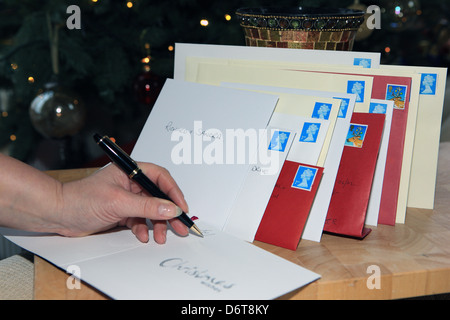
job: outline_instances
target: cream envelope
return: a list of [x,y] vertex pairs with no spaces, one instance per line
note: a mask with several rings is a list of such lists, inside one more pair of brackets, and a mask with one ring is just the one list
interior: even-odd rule
[[[291,148],[293,141],[297,139],[295,130],[291,130],[270,125],[267,132],[263,132],[260,137],[260,143],[258,152],[263,155],[257,158],[262,160],[271,158],[270,165],[261,161],[250,167],[244,181],[231,210],[223,230],[228,233],[241,239],[252,243],[257,230],[267,205],[276,183],[283,164]],[[274,147],[273,144],[274,137],[279,137],[283,135],[285,141],[281,141],[280,147]]]
[[[242,84],[240,83],[229,83],[225,82],[220,84],[222,86],[278,95],[279,99],[274,113],[281,113],[296,116],[301,116],[309,118],[328,120],[327,131],[320,129],[320,135],[325,134],[326,136],[324,142],[320,151],[320,155],[316,163],[298,161],[300,162],[319,166],[323,166],[334,130],[336,120],[339,115],[341,100],[319,95],[316,96],[307,94],[298,94],[286,92],[277,92],[276,88],[272,88]],[[297,152],[297,146],[294,145],[293,154]],[[270,125],[283,127],[283,124],[272,124]]]
[[379,68],[381,53],[346,51],[310,50],[300,49],[276,48],[240,46],[219,45],[176,43],[175,48],[174,78],[180,80],[187,80],[186,75],[191,72],[195,72],[188,77],[195,75],[197,67],[192,68],[186,64],[186,58],[191,57],[233,59],[241,59],[249,61],[259,60],[263,60],[269,63],[280,61],[323,64],[354,65],[359,65],[362,60],[373,68]]
[[356,94],[356,98],[355,111],[364,112],[368,113],[373,82],[373,77],[335,74],[328,74],[312,72],[292,71],[267,68],[268,69],[261,68],[254,66],[235,66],[200,63],[198,67],[197,81],[195,82],[213,85],[219,85],[223,82],[235,82],[239,83],[260,85],[281,87],[312,90],[319,90],[332,92],[351,93]]
[[[195,82],[198,76],[198,68],[199,64],[212,64],[225,65],[231,66],[236,65],[240,66],[244,65],[257,67],[264,68],[279,69],[283,69],[290,70],[287,66],[300,64],[294,62],[290,63],[286,62],[278,62],[255,60],[242,60],[222,59],[207,57],[186,57],[185,74],[184,80],[187,81]],[[322,67],[328,67],[329,65],[325,64],[321,64]],[[358,69],[362,67],[356,66],[351,66]]]
[[[329,205],[337,174],[344,145],[354,108],[356,98],[354,94],[347,94],[332,92],[308,90],[297,89],[282,87],[277,87],[258,85],[240,84],[236,84],[236,87],[265,92],[276,92],[280,95],[284,93],[318,96],[335,98],[340,101],[340,109],[324,165],[324,173],[308,218],[304,231],[301,238],[318,242],[320,241]],[[276,111],[272,117],[278,114]]]
[[365,224],[372,226],[377,226],[378,222],[378,216],[380,205],[383,184],[386,161],[388,147],[392,120],[394,101],[373,99],[372,98],[371,103],[370,113],[383,113],[386,115],[385,124],[378,157],[374,174],[366,216]]
[[[447,68],[420,67],[410,66],[398,66],[382,65],[380,70],[388,70],[397,74],[402,74],[407,75],[413,72],[420,75],[420,79],[419,92],[420,96],[418,104],[417,120],[415,128],[415,133],[414,148],[412,158],[407,206],[412,207],[430,209],[434,209],[434,202],[440,135],[441,124],[447,75]],[[403,223],[405,218],[400,216],[396,222]]]
[[[0,233],[16,244],[40,256],[68,272],[67,280],[73,282],[70,274],[88,283],[113,299],[225,299],[229,300],[240,299],[273,299],[318,279],[319,275],[304,268],[218,230],[200,221],[195,222],[205,234],[204,239],[194,235],[183,237],[176,236],[169,228],[166,245],[159,245],[152,241],[145,244],[139,242],[129,229],[120,229],[85,237],[72,238],[0,228]],[[150,240],[153,237],[150,230]]]

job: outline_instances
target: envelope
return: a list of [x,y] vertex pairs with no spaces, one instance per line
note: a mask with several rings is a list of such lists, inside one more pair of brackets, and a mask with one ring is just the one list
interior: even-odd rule
[[[415,126],[415,135],[408,192],[407,199],[407,206],[412,207],[428,209],[434,209],[434,204],[440,133],[447,76],[447,68],[404,66],[398,66],[382,65],[380,70],[407,76],[413,73],[418,74],[419,82],[418,88],[420,96],[418,104],[417,122]],[[397,223],[404,223],[406,217],[398,214],[396,220]]]
[[388,148],[391,128],[394,101],[373,99],[372,98],[369,113],[382,113],[386,115],[385,123],[378,157],[372,185],[365,223],[371,226],[377,226],[378,222],[378,217],[380,208],[380,204],[383,185],[386,162]]
[[168,79],[165,84],[145,124],[131,155],[135,160],[155,163],[166,168],[171,174],[181,189],[189,206],[190,214],[197,216],[216,228],[222,230],[250,165],[257,163],[252,157],[255,153],[250,150],[258,150],[258,138],[260,130],[265,130],[279,98],[273,95],[174,80]]
[[[273,160],[264,164],[262,160],[249,167],[247,174],[234,203],[227,219],[223,230],[228,233],[238,238],[249,242],[253,241],[256,232],[284,162],[291,149],[293,141],[296,140],[296,132],[285,128],[280,128],[274,127],[268,127],[267,131],[261,133],[258,153],[266,155]],[[273,137],[280,137],[281,133],[285,140],[283,147],[274,149],[271,143],[277,139]],[[265,156],[257,159],[265,158]]]
[[367,209],[379,150],[385,121],[385,114],[367,113],[353,113],[352,118],[334,187],[333,192],[327,214],[324,231],[359,238],[364,238],[371,230],[364,227]]
[[281,171],[275,187],[265,211],[255,236],[255,240],[260,241],[282,247],[292,250],[296,250],[302,234],[323,173],[323,168],[286,160]]
[[[225,82],[220,84],[222,86],[278,95],[279,99],[273,116],[270,121],[270,125],[277,127],[288,127],[294,130],[303,129],[303,124],[307,119],[311,119],[310,124],[314,123],[320,123],[320,128],[314,134],[318,143],[301,143],[300,139],[295,143],[288,157],[292,160],[315,165],[323,166],[326,158],[336,122],[338,116],[343,116],[341,109],[342,99],[336,99],[321,93],[317,95],[306,92],[300,94],[300,92],[285,92],[275,87],[270,87],[237,83],[227,83]],[[320,150],[316,148],[316,144],[323,146]],[[315,157],[317,152],[320,152],[318,158]],[[300,143],[303,148],[298,148]],[[297,132],[298,136],[302,132]],[[304,147],[308,149],[303,151]],[[299,155],[301,157],[296,160]]]
[[349,65],[359,65],[362,60],[373,68],[378,68],[380,64],[381,53],[372,52],[340,51],[312,50],[279,48],[256,47],[242,46],[216,45],[181,43],[175,43],[174,79],[181,80],[187,80],[186,76],[190,77],[188,69],[196,73],[197,67],[193,67],[186,63],[186,59],[190,57],[213,58],[232,59],[241,59],[249,61],[260,60],[270,63],[281,61],[312,63],[338,64]]
[[213,85],[219,85],[223,82],[233,82],[249,84],[292,88],[310,90],[320,90],[324,91],[356,94],[356,109],[368,111],[372,93],[373,77],[336,74],[331,75],[313,72],[291,71],[250,66],[231,66],[215,64],[201,63],[198,66],[198,72],[196,82]]
[[[331,132],[330,125],[330,120],[303,117],[280,113],[275,112],[272,116],[270,123],[273,126],[279,126],[284,125],[284,127],[296,131],[296,139],[294,140],[287,156],[287,160],[313,165],[322,166],[325,161],[328,151],[334,129],[334,125]],[[325,156],[323,160],[321,159],[323,152]]]
[[374,74],[374,84],[372,92],[372,98],[377,99],[384,99],[394,101],[394,108],[385,171],[385,177],[383,181],[383,187],[380,205],[379,218],[378,223],[390,225],[394,225],[397,215],[406,213],[407,193],[409,182],[414,135],[414,125],[417,114],[417,99],[411,104],[411,99],[418,96],[413,93],[414,87],[411,77],[388,76]]

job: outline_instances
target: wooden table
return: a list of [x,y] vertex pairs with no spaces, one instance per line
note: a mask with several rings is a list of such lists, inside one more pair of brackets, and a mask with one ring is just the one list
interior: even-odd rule
[[[321,279],[300,289],[283,296],[282,299],[393,299],[429,295],[450,292],[450,143],[441,143],[434,210],[407,208],[406,224],[398,224],[394,227],[382,225],[376,226],[365,240],[358,240],[324,234],[320,243],[302,240],[297,250],[293,251],[259,242],[254,243],[260,247],[320,274]],[[83,282],[81,290],[70,290],[65,286],[69,275],[41,258],[35,257],[35,299],[108,299],[104,295]],[[84,177],[92,173],[96,169],[83,169],[48,172],[61,181],[68,181]],[[379,284],[380,288],[368,289],[368,284]],[[373,279],[379,270],[379,282]]]

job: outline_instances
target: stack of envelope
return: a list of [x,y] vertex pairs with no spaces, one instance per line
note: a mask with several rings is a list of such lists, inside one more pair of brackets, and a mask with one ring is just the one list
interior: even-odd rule
[[[142,161],[152,161],[168,167],[185,192],[193,214],[222,230],[249,242],[257,240],[295,250],[301,238],[319,242],[324,231],[362,239],[370,233],[370,225],[405,223],[407,207],[433,209],[441,121],[447,68],[380,65],[380,53],[286,49],[177,43],[175,49],[174,80],[168,80],[169,86],[179,87],[163,91],[138,140],[132,155]],[[174,164],[173,153],[181,148],[182,138],[165,141],[159,134],[157,123],[177,122],[188,132],[190,151],[182,150],[184,157],[192,156],[190,161]],[[203,135],[203,149],[199,150],[193,126],[194,121],[201,123],[201,132],[220,131],[223,141]],[[245,107],[234,108],[240,103],[226,102],[222,96],[215,96],[209,88],[222,88],[228,99],[246,91],[248,100],[237,98]],[[245,158],[241,164],[223,160],[193,165],[194,159],[211,158],[210,154],[230,160],[237,154]],[[230,138],[224,133],[241,128],[245,152],[237,150],[232,141],[240,141],[238,135]],[[270,100],[269,96],[277,98],[275,105],[264,107],[257,99]],[[277,164],[268,169],[262,162],[261,153]],[[283,148],[271,149],[271,138],[284,142]],[[163,144],[168,148],[166,154],[150,155]],[[200,92],[193,99],[187,98],[183,91]],[[149,143],[150,137],[159,137],[155,145]],[[257,142],[253,144],[250,138],[253,129]],[[229,123],[222,112],[231,117]],[[250,154],[260,155],[251,159]]]

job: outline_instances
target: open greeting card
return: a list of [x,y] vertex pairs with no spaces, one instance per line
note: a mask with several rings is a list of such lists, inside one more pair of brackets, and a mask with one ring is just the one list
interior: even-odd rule
[[267,252],[253,245],[229,235],[199,221],[195,221],[205,235],[203,239],[195,235],[180,237],[169,230],[167,236],[167,242],[164,246],[152,242],[141,244],[128,229],[120,229],[107,233],[78,238],[66,238],[54,235],[35,234],[0,228],[0,233],[18,245],[38,255],[69,272],[76,267],[80,274],[73,274],[113,299],[169,299],[198,300],[273,299],[318,279],[319,275],[315,273]]

